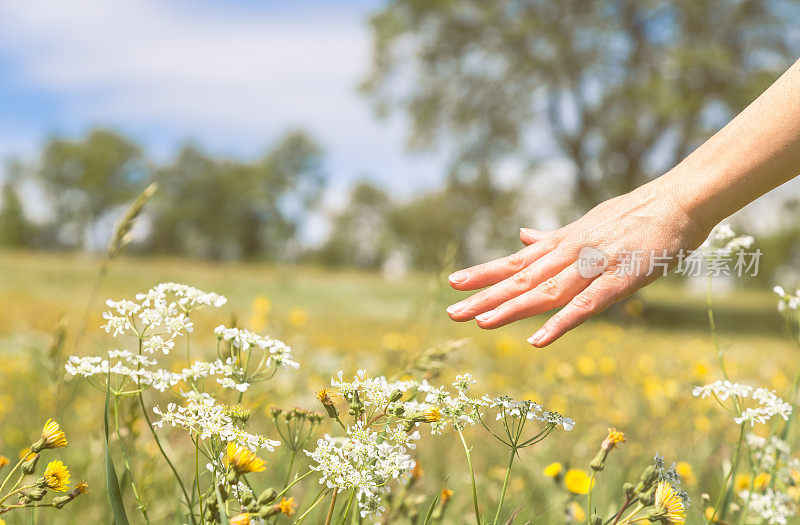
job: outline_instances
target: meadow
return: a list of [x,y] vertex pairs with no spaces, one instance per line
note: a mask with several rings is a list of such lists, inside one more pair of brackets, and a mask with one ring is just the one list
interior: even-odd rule
[[[592,502],[604,515],[621,505],[623,482],[635,482],[657,452],[676,467],[694,504],[687,511],[687,523],[704,523],[704,508],[717,498],[740,428],[711,400],[692,397],[692,388],[722,378],[708,323],[705,288],[674,280],[657,283],[543,350],[534,349],[525,341],[543,319],[526,320],[496,331],[482,331],[474,325],[450,322],[443,309],[460,296],[447,286],[446,274],[413,274],[394,281],[375,274],[301,266],[203,262],[182,259],[123,257],[113,263],[87,319],[85,335],[76,340],[100,261],[87,255],[0,251],[0,452],[13,460],[36,438],[47,417],[58,421],[70,440],[69,446],[52,452],[69,466],[74,480],[86,479],[90,491],[62,510],[38,509],[37,513],[8,515],[7,523],[98,523],[110,520],[103,461],[103,394],[74,377],[65,377],[64,366],[69,353],[101,355],[116,343],[101,329],[104,298],[126,299],[161,282],[176,281],[225,295],[229,300],[220,310],[197,313],[192,340],[196,352],[213,354],[213,328],[221,322],[238,324],[283,340],[292,347],[300,369],[278,375],[256,395],[249,421],[270,432],[270,406],[300,407],[325,413],[315,395],[340,369],[349,378],[360,368],[372,375],[401,375],[424,350],[452,340],[457,347],[434,373],[438,383],[448,385],[465,370],[475,376],[477,392],[534,400],[575,420],[575,430],[557,433],[535,446],[521,450],[507,485],[507,514],[519,508],[524,519],[546,524],[585,521],[586,496],[568,491],[562,473],[570,469],[587,470],[610,426],[624,432],[627,440],[610,454],[605,470],[598,472]],[[787,393],[799,368],[798,352],[776,310],[777,296],[763,288],[721,289],[713,293],[718,342],[724,350],[728,374],[739,381]],[[403,519],[425,511],[443,484],[449,490],[440,520],[448,524],[474,521],[470,479],[458,434],[446,431],[435,440],[422,442],[413,454],[419,465]],[[131,466],[154,523],[175,523],[176,493],[167,468],[131,408],[122,402],[117,416],[131,419],[131,443],[136,443],[137,461]],[[485,501],[496,505],[504,479],[508,453],[469,427],[463,435],[471,445],[476,482]],[[279,485],[285,474],[286,452],[279,447],[266,458],[263,486]],[[178,455],[187,448],[179,432],[163,428],[165,449]],[[134,499],[122,474],[123,496],[131,522],[140,523]],[[313,496],[298,489],[292,494],[297,504]],[[309,523],[322,523],[325,508],[309,516]],[[334,431],[331,420],[324,420],[317,434]]]

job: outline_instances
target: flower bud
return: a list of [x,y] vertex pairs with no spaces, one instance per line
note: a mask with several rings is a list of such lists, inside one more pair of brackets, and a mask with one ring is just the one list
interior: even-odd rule
[[397,389],[390,395],[389,400],[391,402],[396,402],[400,400],[403,396],[403,392],[398,389]]
[[41,455],[37,453],[33,457],[22,464],[22,472],[27,475],[34,473],[36,468],[37,463]]
[[259,497],[258,501],[261,505],[265,505],[270,503],[275,500],[277,496],[277,491],[273,488],[268,488],[263,491]]
[[33,501],[38,501],[42,500],[47,491],[43,488],[38,488],[31,490],[28,494],[29,498]]
[[635,493],[635,488],[633,484],[629,482],[626,482],[623,486],[623,492],[626,498],[632,498]]

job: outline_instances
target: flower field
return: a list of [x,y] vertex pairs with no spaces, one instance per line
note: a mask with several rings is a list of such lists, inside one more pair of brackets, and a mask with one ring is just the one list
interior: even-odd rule
[[[789,402],[798,367],[797,348],[777,308],[779,297],[768,289],[717,290],[713,294],[715,338],[709,329],[705,288],[695,292],[672,281],[661,282],[542,351],[524,341],[540,325],[537,319],[487,333],[470,324],[453,324],[443,312],[457,297],[443,276],[415,275],[391,282],[378,275],[303,267],[202,263],[188,260],[123,258],[112,263],[88,315],[83,316],[100,263],[86,256],[0,252],[0,451],[7,460],[0,477],[11,475],[1,500],[30,458],[49,418],[58,424],[69,444],[40,450],[43,458],[26,476],[1,511],[7,523],[101,523],[113,518],[108,490],[104,416],[108,415],[108,456],[118,478],[119,500],[130,523],[294,523],[595,523],[588,509],[603,523],[711,523],[791,523],[800,479],[792,453],[783,449],[797,434],[796,426],[778,442],[791,411],[776,395]],[[81,482],[87,486],[57,509],[50,502]],[[147,333],[129,317],[161,325],[162,331]],[[197,289],[155,285],[182,282]]]

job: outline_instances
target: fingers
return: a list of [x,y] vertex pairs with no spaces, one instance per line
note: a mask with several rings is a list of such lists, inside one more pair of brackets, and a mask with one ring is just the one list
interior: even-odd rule
[[520,228],[520,239],[525,245],[529,245],[539,241],[545,238],[546,232],[529,228]]
[[628,280],[612,274],[603,274],[582,291],[573,297],[566,306],[554,315],[533,335],[528,340],[533,346],[541,348],[548,345],[570,330],[576,327],[614,303],[628,296],[631,292]]
[[549,278],[557,274],[574,261],[574,257],[563,251],[557,250],[546,254],[522,270],[498,283],[475,294],[470,297],[447,308],[447,312],[454,321],[467,321],[504,303],[532,289]]
[[482,328],[489,329],[497,328],[518,320],[540,314],[566,304],[583,290],[591,283],[592,279],[583,277],[578,273],[577,264],[571,264],[556,275],[546,280],[531,290],[509,300],[490,311],[476,317],[477,324]]
[[458,290],[474,290],[495,284],[515,274],[554,248],[556,244],[543,242],[527,246],[514,254],[466,269],[457,271],[449,276],[449,280],[452,287]]

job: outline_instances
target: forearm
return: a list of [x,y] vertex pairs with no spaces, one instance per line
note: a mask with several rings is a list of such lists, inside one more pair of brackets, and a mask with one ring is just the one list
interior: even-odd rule
[[703,226],[709,228],[762,195],[800,174],[800,60],[732,121],[657,182],[671,186],[682,206],[691,217],[703,222]]

